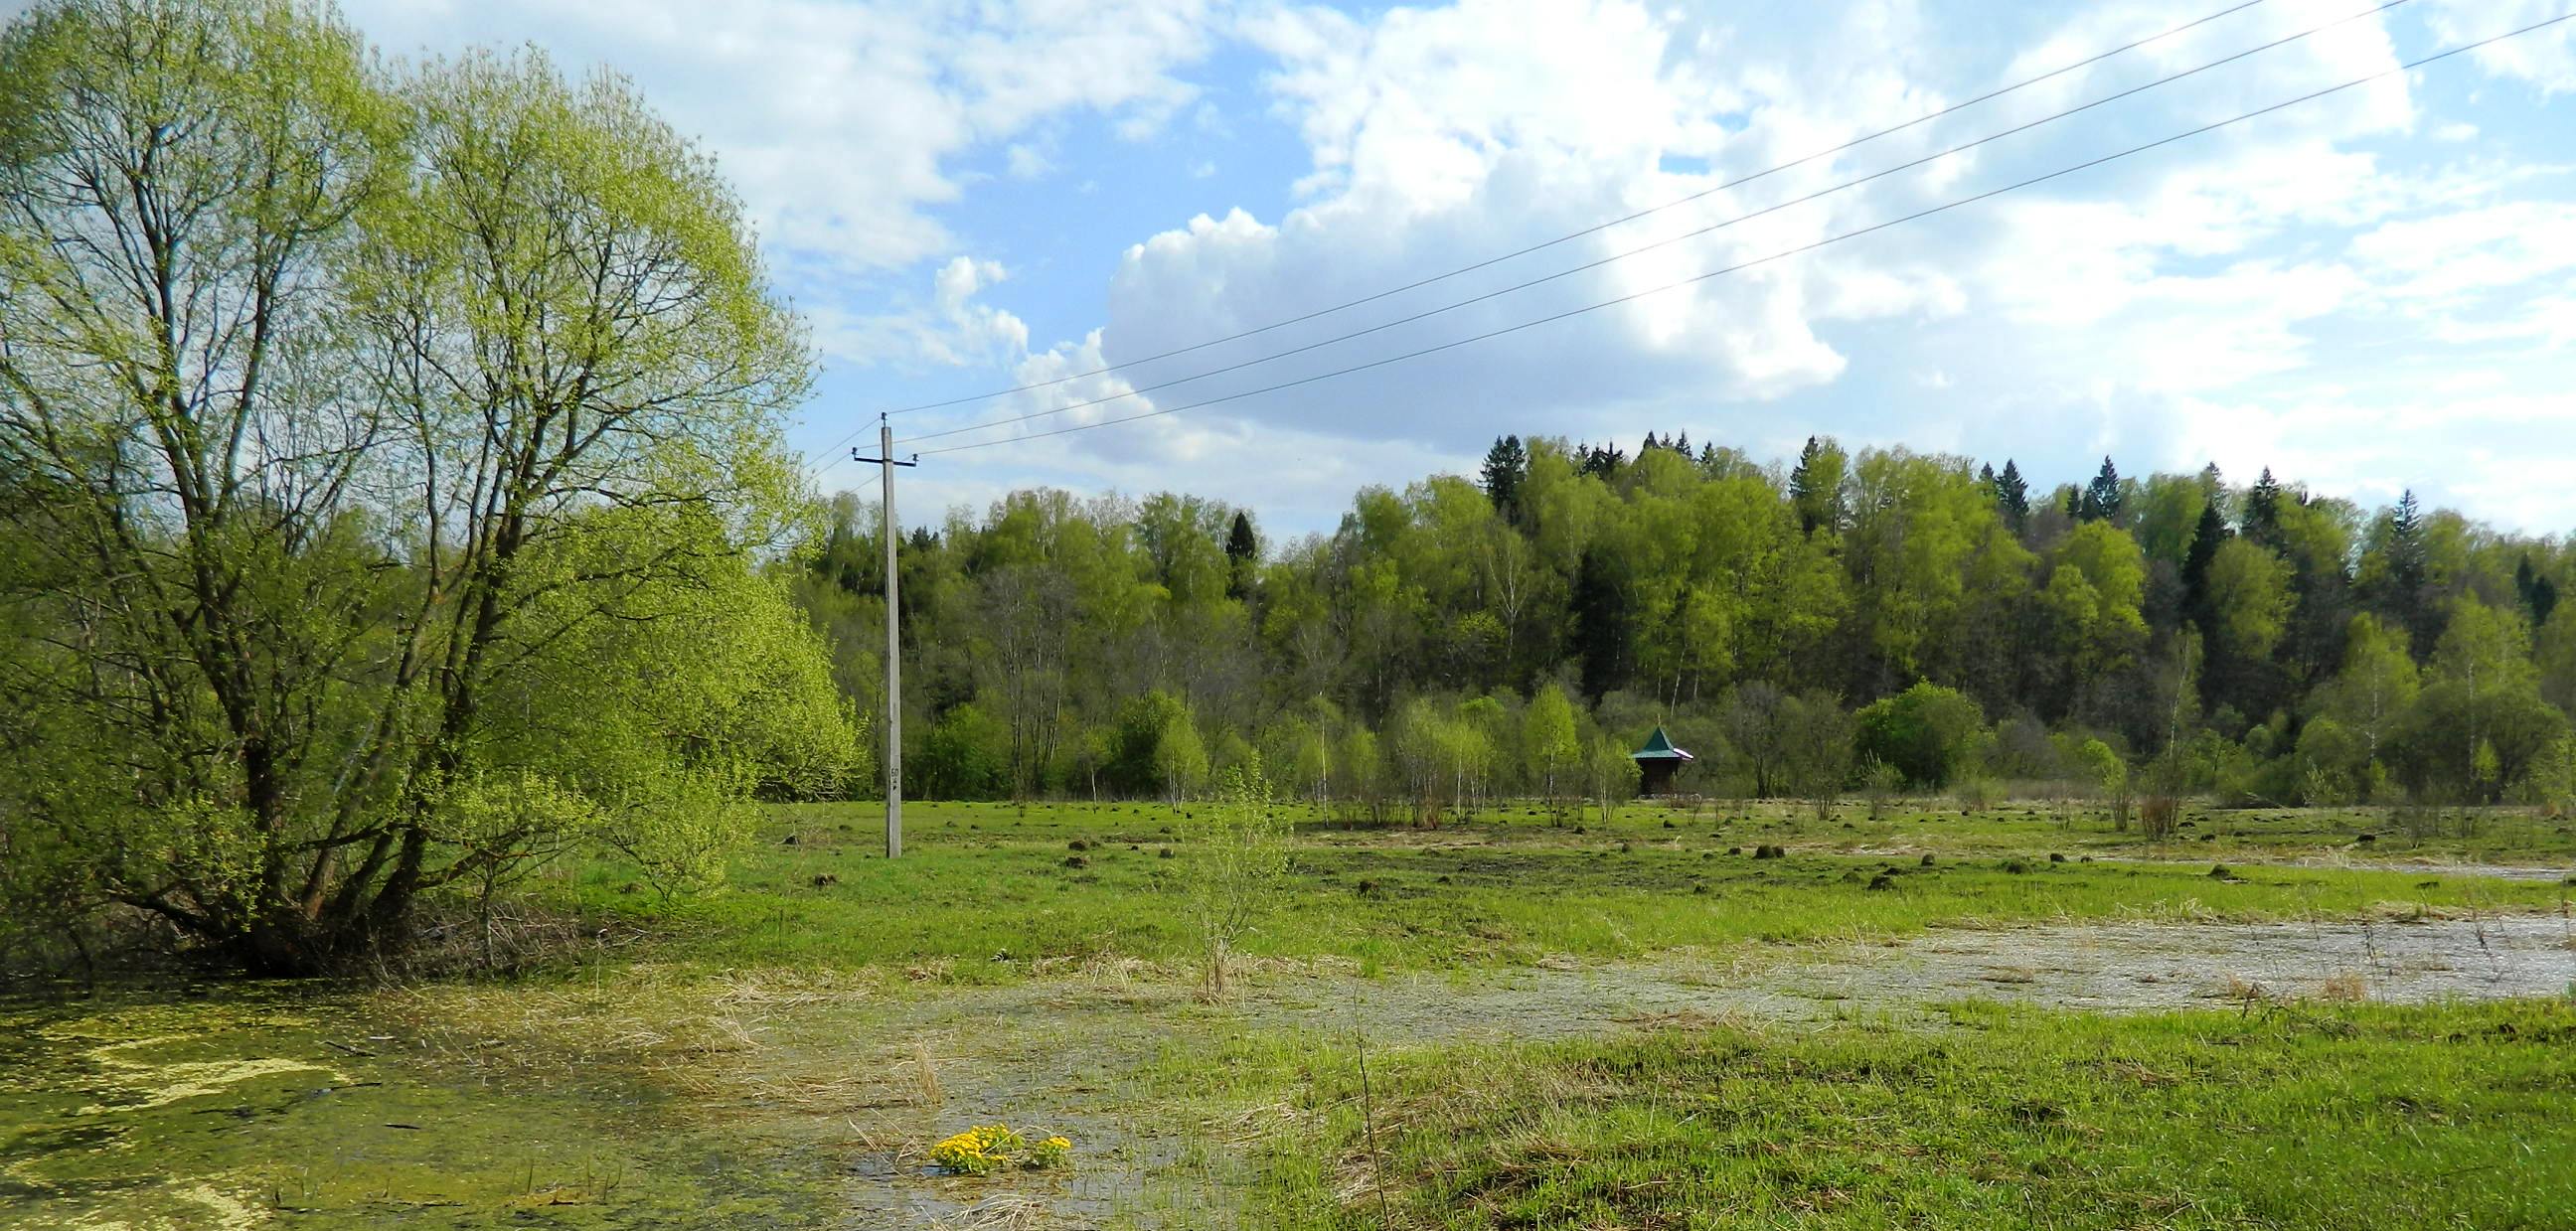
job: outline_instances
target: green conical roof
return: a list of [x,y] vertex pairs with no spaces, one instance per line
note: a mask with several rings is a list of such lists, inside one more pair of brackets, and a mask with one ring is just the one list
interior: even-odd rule
[[1658,725],[1642,748],[1631,754],[1633,759],[1666,759],[1689,760],[1694,759],[1690,753],[1675,746],[1662,726]]

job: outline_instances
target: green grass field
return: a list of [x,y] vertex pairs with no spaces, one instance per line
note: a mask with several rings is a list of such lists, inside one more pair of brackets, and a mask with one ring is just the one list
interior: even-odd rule
[[[1245,943],[1236,999],[1203,1004],[1174,876],[1188,852],[1191,806],[913,804],[904,860],[886,862],[873,805],[780,806],[715,896],[666,908],[631,869],[607,860],[554,871],[510,915],[576,938],[506,976],[456,974],[383,986],[202,985],[23,995],[0,1006],[0,1059],[29,1078],[0,1093],[0,1224],[37,1226],[719,1226],[1479,1227],[2576,1227],[2576,994],[2421,1006],[2287,999],[2308,989],[2223,996],[2227,972],[2180,955],[2183,1010],[2111,1015],[1899,986],[1798,996],[1807,973],[1954,937],[2067,936],[2160,922],[2187,936],[2263,921],[2377,920],[2393,939],[2535,915],[2549,946],[2569,915],[2576,846],[2559,820],[2502,811],[2412,834],[2376,813],[2191,813],[2172,839],[2152,844],[2089,813],[2051,807],[1849,806],[1829,820],[1786,806],[1637,806],[1559,824],[1523,805],[1434,829],[1348,827],[1300,810],[1284,891]],[[1072,1173],[948,1179],[922,1173],[923,1150],[949,1132],[991,1121],[1066,1132],[1075,1142]],[[2035,984],[2009,963],[1991,973],[1997,997]]]
[[1522,1048],[1451,1049],[1382,1059],[1365,1091],[1353,1065],[1337,1065],[1296,1092],[1313,1125],[1263,1154],[1257,1224],[1286,1228],[1426,1227],[1883,1228],[2547,1228],[2567,1226],[2576,1203],[2576,1007],[2563,1001],[2404,1009],[2343,1007],[2122,1017],[1952,1004],[1945,1027],[1900,1029],[1861,1019],[1811,1034],[1716,1023],[1616,1039]]
[[[1290,883],[1280,910],[1244,946],[1256,956],[1352,959],[1368,972],[1525,964],[1547,958],[1622,959],[1685,946],[1705,949],[1907,933],[1938,925],[2151,918],[2242,920],[2353,916],[2377,910],[2552,910],[2569,890],[2554,877],[2525,880],[2267,862],[2320,854],[2347,861],[2576,861],[2565,825],[2519,813],[2482,817],[2478,836],[2410,843],[2382,817],[2335,813],[2194,814],[2182,840],[2152,844],[2096,818],[2021,806],[1970,816],[1901,806],[1875,822],[1854,805],[1847,820],[1821,821],[1802,808],[1630,806],[1605,826],[1596,815],[1560,826],[1522,806],[1436,829],[1343,828],[1301,808]],[[732,875],[730,892],[663,914],[630,870],[608,862],[580,868],[552,891],[584,912],[637,924],[656,936],[654,956],[713,965],[912,969],[960,982],[1010,981],[1049,959],[1178,959],[1192,946],[1165,888],[1187,811],[1153,804],[915,805],[907,809],[906,858],[883,860],[881,811],[869,804],[782,807]],[[1750,857],[1764,843],[1788,848],[1783,860]],[[2364,848],[2352,839],[2375,830],[2386,837]]]

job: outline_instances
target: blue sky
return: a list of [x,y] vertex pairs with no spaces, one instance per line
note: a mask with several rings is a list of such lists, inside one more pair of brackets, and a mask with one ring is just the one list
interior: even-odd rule
[[[1650,4],[1589,0],[1350,8],[1202,0],[844,3],[839,0],[360,0],[349,13],[390,53],[534,41],[568,64],[614,66],[717,155],[760,225],[777,282],[811,318],[826,373],[795,437],[823,465],[880,410],[1054,378],[1273,322],[1678,198],[2230,6],[2231,0],[2147,0],[2075,5],[1909,0]],[[2129,160],[1725,278],[1412,362],[1135,424],[939,456],[904,477],[909,516],[982,505],[1013,486],[1190,491],[1250,504],[1274,533],[1329,529],[1357,487],[1470,469],[1499,432],[1634,440],[1652,428],[1782,458],[1809,433],[2018,461],[2040,483],[2084,478],[2107,452],[2128,472],[2220,465],[2242,481],[2261,468],[2372,504],[2408,487],[2506,528],[2560,535],[2576,522],[2576,21]],[[2575,9],[2576,0],[2411,0],[2241,61],[1913,171],[1508,297],[1242,372],[1037,421],[1048,428],[1238,392],[1533,318],[1802,244],[2245,111]],[[1822,161],[1479,273],[1262,337],[973,406],[900,417],[899,436],[1060,407],[1354,329],[1695,229],[2371,8],[2379,0],[2268,0],[2170,39]],[[825,487],[858,486],[873,475],[845,464],[822,471]]]

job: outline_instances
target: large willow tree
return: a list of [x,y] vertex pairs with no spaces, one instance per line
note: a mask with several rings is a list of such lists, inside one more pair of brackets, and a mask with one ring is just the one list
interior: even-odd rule
[[329,10],[283,0],[51,0],[0,34],[0,888],[17,923],[130,906],[262,970],[313,970],[395,940],[426,893],[498,884],[582,843],[623,849],[668,888],[706,879],[758,790],[826,790],[851,771],[858,744],[818,646],[761,562],[802,535],[811,509],[781,433],[811,367],[795,320],[770,294],[737,204],[710,164],[612,77],[571,83],[535,53],[388,68]]

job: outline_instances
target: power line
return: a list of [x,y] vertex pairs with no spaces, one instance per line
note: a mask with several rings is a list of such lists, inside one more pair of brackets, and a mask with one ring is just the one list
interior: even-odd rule
[[[1363,305],[1528,255],[1693,202],[1942,118],[2263,4],[2268,0],[2243,0],[2226,8],[2062,66],[1836,145],[1718,185],[1579,230],[1385,290],[1224,336],[1088,371],[973,395],[891,409],[884,414],[905,414],[992,399],[1104,374],[1254,336]],[[832,443],[835,451],[861,435],[861,428]]]
[[1579,265],[1314,342],[1192,374],[1060,406],[907,437],[899,443],[912,444],[1043,418],[1133,397],[1288,358],[1495,299],[1702,236],[1894,175],[2157,88],[2398,7],[2412,0],[2385,0],[2376,6],[2085,103],[1850,180]]
[[1385,358],[1241,392],[1128,416],[1002,439],[961,444],[920,451],[925,456],[1018,443],[1160,417],[1352,374],[1452,349],[1621,304],[1787,258],[2040,184],[2225,128],[2576,19],[2574,11],[2456,47],[2284,101],[1963,198],[1751,260],[1574,309]]

